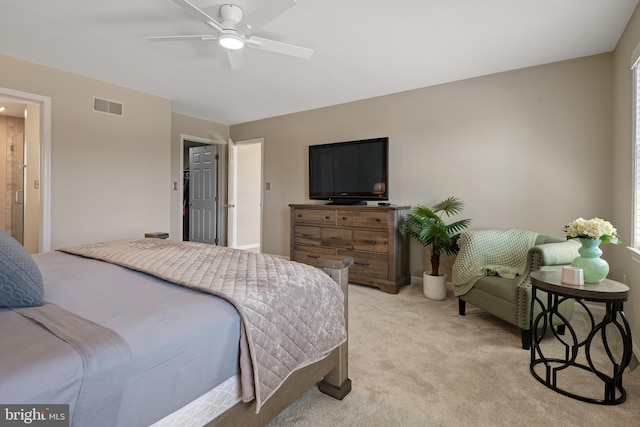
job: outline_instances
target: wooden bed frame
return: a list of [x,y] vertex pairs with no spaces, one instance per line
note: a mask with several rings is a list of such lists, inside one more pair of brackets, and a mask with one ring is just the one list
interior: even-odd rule
[[[337,399],[342,400],[351,390],[351,381],[348,377],[348,341],[334,350],[325,358],[313,364],[294,372],[272,396],[261,407],[260,412],[256,414],[256,401],[245,403],[240,402],[207,424],[207,427],[228,427],[247,426],[261,427],[268,423],[316,383],[320,391]],[[335,281],[340,285],[345,296],[344,300],[345,310],[345,324],[348,332],[348,267],[353,264],[353,258],[337,256],[324,256],[318,259],[320,267]]]

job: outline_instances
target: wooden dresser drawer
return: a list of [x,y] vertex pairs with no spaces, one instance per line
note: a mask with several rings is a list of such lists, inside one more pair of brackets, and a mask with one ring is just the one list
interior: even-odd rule
[[361,212],[353,211],[337,211],[337,225],[348,227],[359,227],[374,228],[387,229],[388,225],[387,214],[386,212],[377,212],[365,211]]
[[297,244],[301,244],[320,245],[321,241],[321,228],[319,227],[297,225],[294,229],[294,242]]
[[336,255],[336,249],[299,245],[295,245],[295,252],[294,261],[300,262],[306,264],[318,267],[318,257],[325,255]]
[[339,248],[346,248],[351,249],[353,242],[353,231],[349,229],[342,229],[326,227],[322,229],[321,238],[321,242],[323,246],[327,246]]
[[290,256],[292,260],[312,265],[318,267],[318,259],[322,256],[337,255],[353,257],[355,264],[349,267],[349,282],[376,287],[382,291],[397,294],[401,286],[410,282],[408,249],[408,239],[401,229],[410,206],[362,206],[303,204],[291,204],[289,213],[290,227]]
[[313,224],[326,225],[336,225],[336,211],[327,209],[295,209],[294,214],[294,221],[297,223]]
[[354,230],[353,239],[353,249],[357,250],[381,253],[389,253],[388,236],[387,231]]
[[384,278],[388,276],[389,270],[388,272],[389,263],[386,255],[382,255],[366,253],[362,253],[354,251],[339,249],[336,254],[343,256],[350,256],[354,258],[354,264],[350,267],[349,272],[355,276],[374,276]]

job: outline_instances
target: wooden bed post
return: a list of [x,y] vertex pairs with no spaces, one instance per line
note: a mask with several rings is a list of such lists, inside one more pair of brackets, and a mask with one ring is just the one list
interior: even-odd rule
[[[258,413],[255,412],[256,400],[246,403],[240,402],[206,425],[208,427],[264,426],[311,387],[316,384],[321,392],[340,400],[344,398],[351,390],[351,381],[348,377],[348,341],[335,349],[324,359],[292,373],[282,386],[267,400]],[[352,257],[338,256],[329,255],[318,258],[319,267],[341,286],[344,294],[345,324],[348,333],[348,268],[354,262]],[[322,377],[322,381],[316,382]]]
[[[351,390],[351,381],[348,377],[348,340],[338,348],[338,355],[339,361],[336,367],[325,376],[322,381],[317,384],[320,391],[341,401]],[[340,285],[344,293],[345,321],[345,325],[348,335],[348,267],[354,263],[353,257],[337,256],[320,256],[318,260],[319,267],[323,269],[334,281]]]

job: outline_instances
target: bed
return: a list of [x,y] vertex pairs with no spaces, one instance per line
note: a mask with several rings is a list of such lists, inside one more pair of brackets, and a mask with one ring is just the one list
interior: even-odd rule
[[0,404],[68,404],[71,425],[162,426],[177,425],[264,425],[316,382],[320,390],[340,400],[351,390],[347,367],[346,316],[347,269],[352,259],[332,257],[319,260],[326,272],[281,258],[203,244],[155,239],[123,240],[63,248],[57,251],[30,256],[8,234],[0,233]]

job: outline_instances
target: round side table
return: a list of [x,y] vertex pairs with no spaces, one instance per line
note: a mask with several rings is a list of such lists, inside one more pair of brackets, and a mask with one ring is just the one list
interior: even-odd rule
[[[540,382],[550,389],[569,397],[590,403],[612,405],[623,403],[626,399],[626,392],[622,385],[623,372],[630,362],[632,351],[631,331],[623,311],[623,304],[628,298],[629,288],[624,284],[607,279],[598,284],[570,285],[561,282],[561,271],[537,271],[531,274],[532,292],[530,327],[532,340],[531,345],[530,373]],[[604,385],[604,397],[587,396],[564,390],[558,380],[558,374],[565,369],[569,370],[576,368],[592,372]],[[590,321],[590,331],[584,340],[580,341],[574,328],[570,323],[558,310],[559,305],[570,299],[584,308]],[[592,344],[595,336],[600,337],[611,368],[609,372],[604,373],[600,363],[596,366],[592,358]],[[548,330],[564,350],[564,357],[546,357],[540,345]],[[612,328],[618,332],[623,346],[619,360],[617,360],[608,338]],[[584,301],[591,302],[604,303],[606,311],[601,323],[597,323],[591,311]],[[550,326],[558,323],[557,318],[567,327],[563,337]],[[544,365],[542,376],[534,369],[537,365]],[[578,355],[583,352],[587,363],[578,360]],[[537,296],[540,290],[546,292],[546,298]]]

